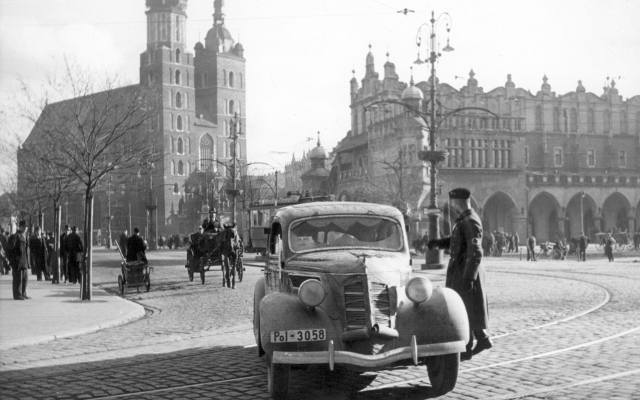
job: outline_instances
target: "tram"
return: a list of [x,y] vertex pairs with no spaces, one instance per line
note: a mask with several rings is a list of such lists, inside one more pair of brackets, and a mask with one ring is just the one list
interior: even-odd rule
[[267,246],[267,241],[271,220],[276,210],[282,207],[308,202],[321,201],[334,201],[334,195],[322,196],[313,196],[303,195],[298,192],[288,192],[286,197],[277,199],[272,199],[256,201],[252,202],[249,207],[249,219],[248,240],[245,246],[246,251],[264,254]]

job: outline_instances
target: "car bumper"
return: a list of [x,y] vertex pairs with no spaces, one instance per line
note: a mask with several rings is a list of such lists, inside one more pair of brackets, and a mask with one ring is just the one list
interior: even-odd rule
[[466,349],[466,344],[463,340],[456,341],[418,345],[414,335],[409,346],[397,348],[383,353],[372,355],[363,354],[346,351],[334,350],[334,344],[333,340],[329,340],[326,351],[312,351],[302,352],[280,351],[273,351],[272,362],[280,364],[328,364],[330,369],[333,370],[335,364],[350,365],[369,369],[374,369],[405,360],[412,360],[414,365],[418,365],[419,361],[422,357],[464,352]]

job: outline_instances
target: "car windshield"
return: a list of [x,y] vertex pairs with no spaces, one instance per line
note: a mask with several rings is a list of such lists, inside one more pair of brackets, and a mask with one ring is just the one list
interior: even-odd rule
[[331,216],[329,217],[320,217],[307,219],[295,222],[290,229],[289,239],[291,249],[295,252],[326,248],[371,248],[398,251],[403,248],[403,238],[400,225],[395,221],[381,217],[367,216]]

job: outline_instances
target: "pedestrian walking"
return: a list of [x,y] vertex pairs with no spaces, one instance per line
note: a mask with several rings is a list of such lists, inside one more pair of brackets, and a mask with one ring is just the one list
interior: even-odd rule
[[[449,248],[450,256],[446,277],[446,287],[452,288],[461,296],[468,314],[470,330],[469,342],[467,343],[466,350],[460,357],[464,360],[469,360],[474,355],[493,346],[487,331],[488,325],[488,304],[484,289],[485,287],[484,268],[481,263],[483,253],[481,247],[483,230],[481,220],[477,213],[471,208],[470,197],[470,191],[464,188],[458,188],[449,192],[450,205],[459,215],[454,224],[451,236],[446,238],[429,240],[428,248]],[[473,348],[473,340],[475,336],[476,343]]]
[[3,255],[0,259],[0,274],[5,275],[9,273],[10,269],[10,265],[7,251],[8,251],[9,236],[9,232],[0,229],[0,247],[2,250]]
[[83,250],[83,244],[81,239],[77,232],[77,227],[73,226],[69,234],[66,239],[66,249],[68,264],[69,283],[79,283],[81,279],[79,267],[79,263],[81,259]]
[[514,250],[517,253],[519,253],[519,236],[517,232],[514,232],[513,236]]
[[640,231],[636,231],[634,235],[633,234],[634,249],[637,250],[640,248]]
[[585,232],[581,232],[581,236],[579,237],[578,244],[578,261],[586,261],[586,251],[589,241],[589,240],[584,233]]
[[35,275],[38,281],[42,280],[44,275],[45,280],[51,280],[46,266],[48,257],[46,239],[42,234],[42,230],[39,226],[35,226],[34,233],[30,238],[29,246],[30,248],[30,257],[32,273]]
[[59,249],[61,264],[60,272],[62,276],[60,278],[61,280],[64,276],[64,281],[65,283],[69,280],[68,265],[69,265],[68,261],[67,244],[66,246],[68,236],[71,232],[69,225],[65,225],[64,230],[60,237]]
[[535,250],[536,244],[536,240],[535,236],[532,234],[528,237],[527,242],[527,261],[531,261],[536,262],[536,255]]
[[612,233],[608,233],[606,238],[605,239],[604,248],[605,254],[610,262],[614,262],[613,250],[613,246],[617,243],[611,234]]
[[26,291],[28,280],[28,269],[30,268],[29,257],[29,242],[26,235],[26,222],[22,219],[18,225],[17,232],[10,236],[8,247],[9,249],[9,259],[11,266],[13,278],[12,284],[14,300],[24,300],[29,299]]

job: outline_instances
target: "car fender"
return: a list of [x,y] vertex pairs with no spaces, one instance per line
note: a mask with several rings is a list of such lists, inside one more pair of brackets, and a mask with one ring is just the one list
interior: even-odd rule
[[260,337],[264,351],[269,355],[275,350],[284,351],[306,350],[304,351],[326,350],[327,340],[312,342],[290,343],[271,343],[271,331],[283,331],[299,329],[325,329],[327,339],[338,337],[339,327],[335,325],[324,310],[320,307],[310,308],[304,305],[296,295],[285,293],[270,293],[261,300],[259,309]]
[[417,304],[406,297],[403,289],[398,291],[398,309],[396,319],[396,327],[400,335],[399,339],[401,343],[408,343],[415,334],[418,344],[440,343],[445,342],[460,341],[469,342],[469,325],[467,313],[461,297],[452,289],[441,287],[437,287],[430,298],[425,302]]
[[262,299],[265,295],[266,288],[265,285],[265,277],[260,277],[257,281],[254,288],[253,316],[253,328],[254,336],[256,343],[260,350],[261,345],[260,340],[260,321],[259,306]]

